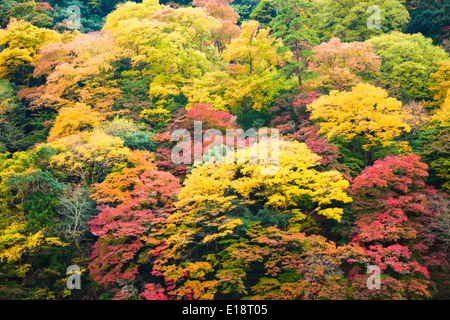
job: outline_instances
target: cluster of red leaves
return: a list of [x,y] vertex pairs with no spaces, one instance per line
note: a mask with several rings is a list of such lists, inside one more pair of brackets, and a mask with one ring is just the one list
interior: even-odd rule
[[95,185],[92,197],[102,204],[98,208],[101,212],[90,222],[91,232],[99,238],[93,246],[93,250],[91,255],[90,272],[93,279],[102,284],[112,284],[118,281],[133,281],[138,273],[139,255],[145,245],[145,234],[149,232],[151,225],[166,217],[171,211],[172,199],[180,187],[179,180],[169,173],[156,170],[150,153],[146,151],[134,151],[130,157],[128,166],[107,176],[104,182]]
[[309,92],[300,94],[300,95],[295,98],[292,102],[292,107],[295,113],[298,114],[303,113],[305,110],[307,105],[311,104],[313,101],[317,100],[318,97],[316,92],[315,91],[311,91]]
[[[446,255],[442,252],[436,252],[434,235],[430,231],[429,225],[441,214],[434,203],[436,191],[425,184],[427,165],[421,162],[419,156],[412,154],[406,156],[389,156],[382,160],[376,161],[373,166],[366,168],[354,181],[350,193],[354,200],[352,209],[355,215],[355,222],[354,235],[352,242],[363,247],[371,263],[379,266],[382,272],[392,273],[400,276],[404,274],[414,274],[418,280],[417,284],[420,288],[420,295],[430,296],[430,292],[423,289],[426,279],[430,277],[429,268],[446,265]],[[392,292],[400,292],[405,291],[396,289]]]
[[202,126],[203,130],[212,129],[217,129],[224,133],[225,133],[226,129],[237,129],[238,127],[235,122],[237,117],[225,111],[215,110],[213,106],[209,103],[204,104],[196,104],[191,106],[189,110],[182,114],[177,117],[171,125],[171,130],[180,129],[185,129],[190,132],[194,132],[194,121],[198,121],[202,122]]
[[[240,127],[235,123],[236,117],[226,111],[215,110],[211,104],[206,104],[200,104],[192,105],[188,111],[184,111],[176,116],[168,131],[161,134],[153,134],[153,141],[159,145],[155,155],[157,159],[156,163],[159,169],[170,172],[177,177],[184,177],[187,171],[188,164],[194,162],[195,151],[200,150],[203,155],[210,145],[216,142],[214,137],[206,137],[205,132],[210,129],[218,130],[222,135],[221,141],[225,146],[227,142],[225,134],[227,129],[237,129]],[[182,129],[187,130],[190,134],[191,139],[184,141],[183,139],[179,142],[171,141],[171,133],[178,129]],[[172,153],[173,147],[177,144],[184,150],[191,150],[190,154],[180,154],[180,160],[181,164],[175,164],[172,158]],[[194,124],[195,120],[201,122],[201,132],[197,133],[202,135],[201,145],[196,146],[194,136]]]
[[36,8],[38,10],[44,10],[52,12],[54,9],[48,4],[50,3],[44,2],[40,2]]

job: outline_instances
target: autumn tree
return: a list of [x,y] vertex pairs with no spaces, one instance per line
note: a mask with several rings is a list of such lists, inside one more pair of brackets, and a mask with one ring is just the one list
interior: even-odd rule
[[434,111],[443,105],[448,94],[447,93],[450,87],[450,59],[440,64],[439,68],[436,72],[431,74],[429,80],[429,86],[430,84],[429,90],[432,96],[433,100],[427,102],[425,106],[432,111]]
[[100,213],[90,222],[91,232],[98,237],[93,249],[89,267],[91,275],[95,281],[107,287],[114,292],[117,299],[129,298],[128,294],[130,286],[138,285],[137,280],[138,268],[146,263],[145,255],[149,250],[146,246],[146,239],[151,230],[153,225],[161,221],[171,212],[172,200],[179,187],[178,180],[169,173],[157,171],[150,152],[145,151],[134,151],[130,156],[127,165],[107,176],[105,180],[100,184],[95,185],[95,191],[92,196],[99,204]]
[[[320,2],[320,10],[316,16],[317,26],[322,40],[327,41],[333,37],[339,37],[343,42],[360,41],[364,41],[374,36],[393,31],[399,31],[403,29],[410,20],[410,16],[401,0],[380,0],[370,1],[366,0],[357,2],[345,0],[326,0]],[[376,20],[379,19],[379,26]]]
[[73,182],[82,183],[86,185],[98,182],[103,177],[107,175],[112,168],[125,160],[130,152],[129,148],[124,147],[124,142],[118,137],[110,136],[100,131],[95,131],[91,132],[83,132],[69,136],[64,137],[50,142],[49,145],[57,150],[57,154],[53,155],[49,162],[50,167],[64,179],[68,179]]
[[[180,110],[175,116],[173,121],[168,127],[168,131],[161,134],[154,135],[157,146],[156,159],[157,166],[162,170],[171,172],[176,176],[182,178],[186,175],[188,167],[194,162],[195,150],[200,149],[202,156],[210,144],[216,144],[215,137],[208,138],[205,134],[207,130],[218,130],[224,135],[228,129],[234,130],[239,128],[235,121],[237,117],[225,111],[215,110],[211,104],[197,104],[189,107],[188,110]],[[174,163],[172,156],[172,152],[177,144],[181,144],[184,150],[189,151],[182,155],[183,159],[182,163]],[[175,130],[185,130],[186,142],[184,137],[178,140],[172,138]],[[201,134],[201,140],[200,145],[195,145],[195,134]],[[195,132],[195,122],[201,123],[201,128],[200,132]],[[225,138],[220,141],[226,143]]]
[[274,79],[278,74],[277,68],[285,64],[289,57],[288,51],[283,56],[276,52],[282,45],[280,40],[270,36],[270,29],[258,29],[259,25],[255,20],[241,24],[242,31],[239,37],[233,39],[223,52],[222,56],[225,61],[229,63],[225,71],[214,71],[207,73],[202,77],[193,81],[191,85],[185,87],[183,91],[190,104],[203,103],[211,103],[215,108],[240,115],[251,110],[262,110],[268,107],[273,100],[276,93],[286,86],[280,78]]
[[314,56],[309,63],[307,71],[311,72],[317,76],[312,79],[308,80],[305,85],[312,90],[317,90],[327,94],[332,90],[339,90],[337,91],[347,90],[359,83],[373,81],[380,70],[381,61],[375,53],[374,48],[368,43],[355,42],[351,43],[342,43],[339,38],[334,37],[327,42],[324,42],[312,49]]
[[33,109],[39,109],[47,107],[57,110],[62,107],[72,107],[78,102],[91,106],[96,111],[101,112],[105,115],[111,115],[114,102],[119,96],[121,92],[114,78],[116,68],[114,61],[122,55],[110,36],[98,33],[90,33],[77,36],[64,43],[51,44],[42,49],[42,55],[35,67],[34,78],[46,77],[45,87],[39,89],[30,103]]
[[49,43],[54,43],[60,41],[60,35],[55,31],[34,26],[30,22],[19,21],[12,19],[5,30],[1,30],[0,35],[0,45],[2,49],[0,53],[0,77],[11,81],[17,84],[24,84],[29,83],[33,70],[32,63],[36,61],[39,57],[38,49]]
[[176,118],[171,125],[171,129],[179,129],[177,128],[185,129],[193,133],[194,131],[194,124],[196,120],[202,123],[202,130],[215,129],[219,130],[223,133],[225,133],[227,129],[237,129],[238,125],[236,123],[237,117],[232,114],[225,111],[215,110],[213,105],[209,104],[198,104],[189,106],[185,112],[181,112]]
[[396,99],[388,97],[387,92],[382,89],[366,84],[358,84],[348,92],[331,91],[329,95],[321,97],[306,107],[311,111],[311,119],[318,121],[321,127],[321,132],[326,132],[328,137],[341,136],[348,142],[352,142],[356,148],[357,139],[361,139],[362,147],[366,152],[378,144],[385,146],[389,146],[394,138],[398,137],[403,131],[410,131],[409,127],[403,120],[401,116],[401,109],[402,103]]
[[39,281],[44,275],[43,269],[54,271],[50,261],[42,263],[42,258],[44,260],[66,245],[52,229],[51,227],[57,219],[57,208],[55,204],[55,200],[62,189],[64,185],[55,179],[48,167],[49,158],[54,154],[54,150],[45,146],[25,151],[17,152],[10,156],[6,154],[0,154],[0,272],[1,289],[0,296],[6,299],[23,298],[39,289],[26,287],[26,282],[31,281]]
[[230,4],[234,0],[194,0],[192,3],[193,6],[198,6],[204,9],[207,14],[215,18],[219,21],[221,25],[219,28],[215,28],[211,30],[212,35],[214,43],[220,53],[222,53],[226,46],[234,38],[238,36],[241,31],[237,24],[239,18],[239,14],[234,11]]
[[337,146],[329,143],[327,139],[319,135],[320,126],[308,121],[304,121],[293,134],[294,139],[305,144],[311,151],[320,156],[319,162],[324,166],[331,164],[336,164],[336,160],[340,157],[339,154],[339,150]]
[[434,121],[441,124],[442,126],[446,127],[450,126],[450,87],[447,91],[447,92],[446,96],[441,106],[435,113],[432,117],[433,121]]
[[448,263],[443,252],[436,251],[434,236],[430,232],[429,225],[442,213],[436,203],[435,191],[425,184],[427,165],[420,161],[420,156],[411,154],[403,157],[390,156],[375,162],[373,166],[366,168],[354,181],[350,193],[354,199],[352,210],[355,215],[355,225],[353,242],[358,243],[363,247],[371,262],[379,267],[388,278],[392,277],[407,287],[411,289],[408,275],[414,275],[416,283],[420,288],[405,292],[405,296],[430,297],[433,289],[430,280],[430,274],[432,270],[438,271]]
[[55,123],[49,133],[48,141],[58,138],[71,135],[88,129],[92,129],[99,126],[104,119],[104,117],[98,112],[94,111],[88,106],[82,103],[78,103],[71,107],[64,107],[60,109],[57,117],[56,118]]

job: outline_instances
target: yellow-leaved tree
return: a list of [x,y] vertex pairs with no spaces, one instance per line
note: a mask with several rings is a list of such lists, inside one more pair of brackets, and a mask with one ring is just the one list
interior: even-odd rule
[[107,175],[112,167],[126,160],[131,150],[124,146],[124,142],[118,137],[114,137],[100,131],[95,130],[92,132],[83,132],[55,140],[49,143],[52,148],[56,149],[58,153],[50,158],[49,164],[52,169],[74,180],[88,185],[94,183],[98,182],[101,177]]
[[43,46],[49,43],[54,43],[60,41],[61,37],[56,31],[37,27],[28,22],[12,19],[5,30],[0,30],[0,45],[2,49],[0,53],[0,77],[13,81],[18,84],[23,84],[30,79],[33,71],[32,63],[36,61],[39,57],[39,49]]
[[49,133],[48,140],[50,141],[57,138],[71,135],[87,129],[91,129],[96,127],[100,125],[105,118],[102,114],[94,110],[89,106],[83,103],[77,103],[72,107],[64,107],[60,109],[56,118],[54,126],[51,129]]
[[442,127],[449,127],[450,125],[450,88],[449,88],[446,95],[445,99],[441,107],[436,111],[435,115],[433,115],[432,120],[439,122]]
[[[384,89],[367,84],[360,83],[354,87],[349,91],[340,92],[335,90],[311,103],[307,108],[311,113],[311,119],[318,121],[321,127],[320,132],[326,133],[328,138],[337,136],[342,137],[345,141],[350,142],[360,139],[362,143],[362,148],[367,152],[373,147],[380,144],[385,147],[391,145],[394,138],[399,137],[402,132],[410,132],[410,126],[404,122],[404,117],[402,109],[402,103],[396,99],[388,97],[388,93]],[[408,150],[408,146],[402,144],[402,148]]]
[[[38,147],[27,151],[17,152],[11,155],[7,153],[0,154],[0,277],[3,297],[13,296],[19,292],[20,281],[15,281],[23,279],[28,271],[34,269],[34,278],[38,277],[36,270],[36,263],[40,255],[47,254],[56,247],[61,247],[66,245],[49,227],[53,220],[51,199],[63,186],[53,178],[49,172],[45,170],[48,158],[53,152],[47,147]],[[15,290],[8,292],[8,281]]]
[[273,100],[276,93],[287,86],[285,80],[277,76],[279,68],[285,64],[291,56],[290,52],[280,55],[277,50],[282,46],[281,40],[270,35],[270,29],[260,29],[257,21],[242,22],[242,31],[238,37],[231,40],[222,54],[223,59],[229,64],[226,70],[215,70],[206,74],[202,77],[194,80],[192,84],[184,87],[183,92],[188,99],[190,105],[200,103],[211,103],[218,109],[224,110],[238,115],[253,110],[263,110],[268,107]]
[[[315,169],[319,162],[320,157],[312,152],[303,142],[279,140],[278,165],[267,163],[244,161],[250,159],[252,155],[257,155],[262,144],[258,143],[248,148],[236,151],[236,163],[208,163],[195,167],[186,179],[184,188],[180,191],[177,207],[183,210],[174,214],[170,219],[174,220],[181,219],[205,221],[210,226],[214,225],[218,226],[219,234],[223,235],[229,233],[237,225],[242,223],[236,219],[224,219],[227,214],[237,203],[269,209],[273,213],[284,214],[289,212],[294,214],[289,227],[294,230],[300,229],[303,222],[319,215],[326,218],[340,221],[343,211],[336,203],[347,203],[353,200],[344,192],[350,183],[337,171],[330,171],[322,172]],[[207,241],[217,237],[212,235],[202,240]],[[271,174],[262,174],[262,169]]]

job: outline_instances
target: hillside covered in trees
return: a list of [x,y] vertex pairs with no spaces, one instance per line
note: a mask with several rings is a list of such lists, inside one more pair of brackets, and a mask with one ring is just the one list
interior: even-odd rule
[[[449,299],[450,193],[450,1],[433,0],[194,0],[125,2],[118,0],[50,0],[46,2],[19,0],[0,0],[0,299],[69,299],[184,300],[246,299],[275,300]],[[252,153],[265,151],[267,141],[276,142],[276,166],[252,162]],[[379,270],[379,287],[370,287],[368,267]],[[67,287],[73,274],[67,269],[74,270],[81,280],[77,288]],[[266,141],[240,134],[230,140],[230,133],[253,133],[267,136]]]

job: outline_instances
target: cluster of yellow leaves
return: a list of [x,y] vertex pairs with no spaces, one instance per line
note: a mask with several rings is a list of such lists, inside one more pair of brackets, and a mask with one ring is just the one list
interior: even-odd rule
[[109,15],[103,30],[112,32],[115,42],[120,48],[125,58],[130,59],[133,69],[124,71],[123,76],[139,79],[150,79],[149,97],[157,100],[156,104],[162,104],[169,101],[181,93],[182,87],[191,83],[193,79],[199,78],[206,72],[210,71],[212,67],[211,58],[215,57],[211,31],[221,25],[219,21],[209,16],[200,8],[179,8],[175,9],[161,5],[156,1],[146,1],[141,4],[125,4]]
[[434,116],[431,118],[435,121],[440,122],[441,126],[447,127],[450,126],[450,88],[449,88],[445,99],[440,109],[438,109]]
[[143,0],[141,4],[134,2],[127,2],[118,4],[117,9],[112,12],[107,16],[105,24],[103,29],[110,30],[116,30],[120,21],[127,20],[133,18],[143,19],[147,19],[155,13],[165,7],[164,5],[160,5],[158,0]]
[[[331,205],[332,201],[338,201],[346,203],[353,201],[344,191],[349,186],[349,182],[337,171],[320,172],[312,168],[319,164],[320,157],[310,151],[306,145],[295,141],[291,142],[279,140],[278,167],[269,174],[261,174],[261,167],[271,168],[274,164],[244,164],[237,167],[243,177],[233,182],[233,188],[250,203],[256,202],[252,198],[264,199],[264,206],[268,207],[277,212],[286,212],[297,206],[304,199],[308,199],[316,204],[315,212],[328,218],[339,221],[342,214],[342,208],[326,208],[327,205]],[[239,151],[252,154],[252,148],[260,148],[258,143],[246,150]],[[237,154],[238,158],[243,156]]]
[[379,142],[384,146],[390,145],[392,139],[398,136],[404,131],[409,132],[411,127],[403,121],[404,117],[401,110],[402,103],[394,98],[390,98],[385,90],[368,84],[358,84],[348,92],[331,91],[329,95],[323,96],[306,107],[311,113],[311,119],[318,120],[320,124],[321,128],[320,132],[326,132],[328,137],[338,136],[342,136],[345,140],[350,142],[354,138],[361,135],[365,140],[364,149],[368,150]]
[[[182,222],[187,225],[202,222],[205,226],[217,227],[217,233],[210,233],[203,238],[202,243],[209,242],[232,232],[236,227],[242,223],[241,219],[226,218],[225,213],[233,208],[237,202],[245,204],[259,204],[279,213],[299,211],[298,207],[303,206],[305,201],[313,203],[314,207],[308,212],[302,213],[304,218],[314,213],[339,221],[343,212],[342,208],[334,207],[336,202],[347,203],[353,201],[345,192],[350,183],[337,171],[320,172],[314,169],[320,157],[310,151],[305,144],[280,140],[279,145],[279,156],[278,167],[269,174],[261,174],[261,169],[273,167],[273,163],[250,163],[239,160],[238,163],[207,163],[194,167],[191,174],[187,176],[176,205],[179,210],[168,220],[175,222]],[[250,147],[237,152],[237,159],[249,159],[250,155],[254,154],[252,148],[259,148],[259,142]],[[190,231],[185,240],[191,239],[199,231],[183,228],[185,232]],[[180,229],[176,236],[172,241],[180,240]],[[297,219],[296,223],[303,219]]]
[[[202,241],[205,243],[213,240],[223,235],[231,233],[234,228],[242,222],[238,219],[224,219],[224,214],[235,206],[231,203],[237,196],[227,194],[232,185],[234,177],[234,173],[232,169],[233,165],[224,164],[220,166],[212,165],[206,165],[194,169],[185,182],[185,187],[181,189],[176,206],[179,210],[168,218],[169,223],[174,223],[181,222],[184,224],[193,224],[201,222],[210,227],[217,227],[220,232],[206,236]],[[183,228],[167,240],[170,242],[189,242],[196,233],[201,230],[198,228],[185,229]],[[204,214],[199,215],[200,211]]]
[[162,108],[158,108],[154,109],[146,109],[141,112],[140,115],[142,117],[150,124],[153,126],[155,126],[162,122],[166,122],[170,119],[171,115],[169,110]]
[[50,158],[50,166],[54,169],[59,171],[65,174],[79,179],[85,183],[89,181],[90,183],[98,182],[99,178],[115,165],[125,160],[130,153],[130,149],[123,146],[124,142],[118,137],[114,137],[100,131],[95,130],[92,132],[83,132],[52,141],[48,144],[60,152]]
[[99,126],[105,118],[102,114],[96,111],[92,110],[92,108],[87,105],[83,103],[77,103],[72,107],[64,107],[60,109],[54,125],[51,129],[49,133],[48,140],[50,141],[54,139],[71,135],[87,129],[91,129]]
[[205,236],[202,240],[202,243],[207,243],[216,239],[218,239],[227,235],[228,234],[232,234],[234,229],[238,226],[242,225],[242,221],[239,219],[223,219],[226,217],[222,216],[221,217],[214,219],[216,220],[212,223],[207,223],[207,225],[214,226],[218,226],[218,230],[219,232]]
[[6,29],[0,29],[0,44],[3,48],[0,53],[0,77],[10,80],[17,80],[17,78],[22,78],[19,80],[27,80],[32,74],[32,69],[26,68],[31,66],[32,62],[36,61],[39,57],[38,52],[41,47],[47,44],[60,41],[61,37],[56,31],[43,28],[39,28],[27,22],[11,19]]
[[438,70],[430,75],[430,87],[429,89],[433,95],[433,101],[428,102],[424,105],[428,108],[432,109],[436,109],[440,107],[445,101],[447,96],[448,96],[447,92],[450,87],[450,60],[442,63]]
[[[23,254],[33,252],[39,249],[43,246],[51,245],[62,246],[66,245],[56,237],[45,237],[42,230],[34,234],[24,234],[26,226],[24,222],[14,222],[0,232],[0,262],[12,263],[20,260]],[[18,270],[21,275],[26,270]]]
[[238,37],[233,39],[223,52],[221,57],[230,64],[227,70],[214,70],[195,80],[191,84],[184,87],[183,92],[188,99],[190,105],[200,103],[211,103],[218,109],[228,111],[234,114],[240,114],[252,109],[261,110],[267,107],[273,100],[275,93],[287,84],[279,80],[273,80],[277,73],[277,68],[284,65],[291,55],[289,51],[281,57],[277,51],[282,45],[281,40],[271,37],[269,29],[259,29],[258,21],[248,21],[241,24],[242,31]]

